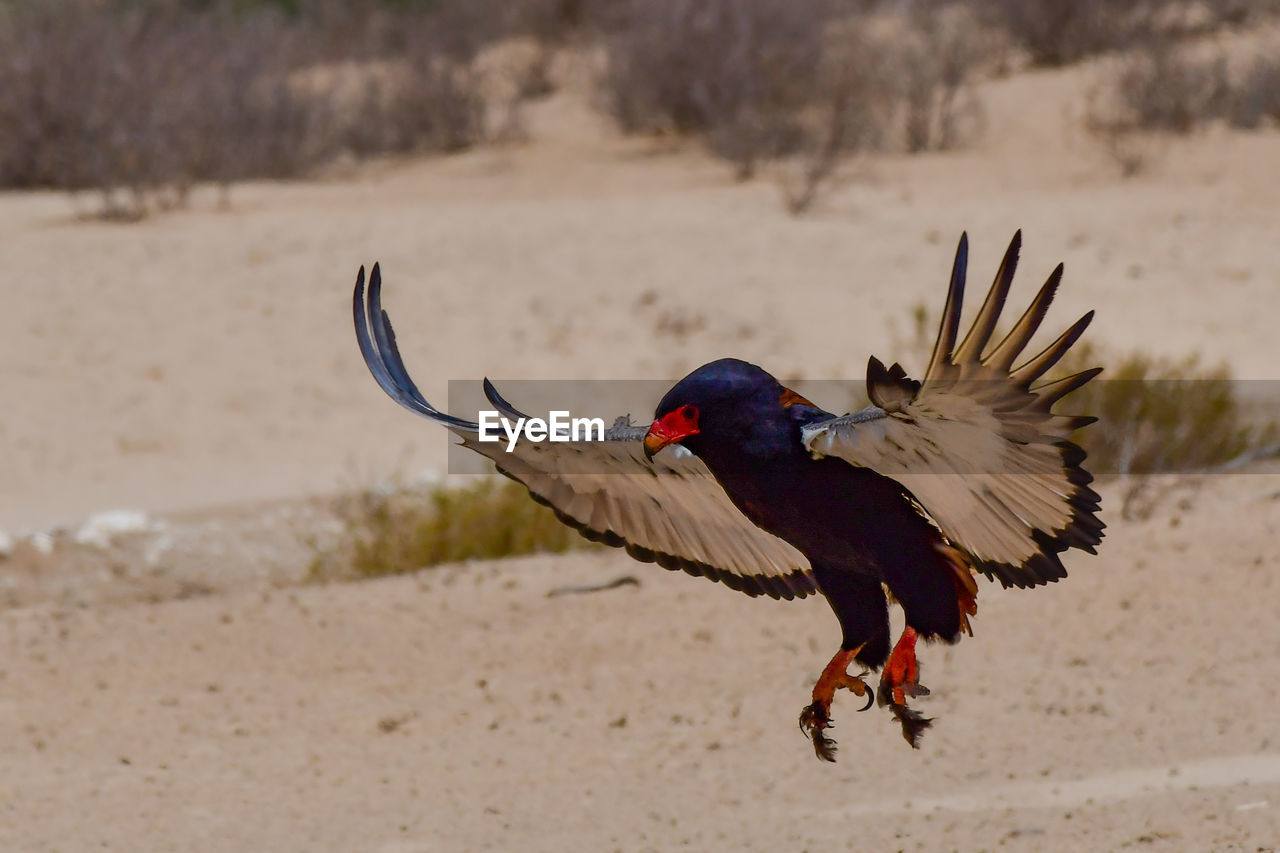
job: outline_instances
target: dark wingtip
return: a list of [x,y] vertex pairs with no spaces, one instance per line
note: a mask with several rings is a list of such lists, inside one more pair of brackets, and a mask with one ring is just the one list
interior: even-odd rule
[[[1019,260],[1022,246],[1022,233],[1021,229],[1017,229],[1012,238],[1009,246],[1006,252],[1006,256],[1010,259],[1012,267],[1016,267]],[[1012,272],[1009,277],[1012,278]]]
[[517,409],[504,398],[493,383],[486,376],[483,380],[483,390],[488,401],[505,416],[512,419],[529,419],[528,415]]
[[376,261],[372,267],[369,279],[368,288],[370,303],[370,310],[371,318],[374,323],[378,322],[377,314],[380,313],[380,297],[381,281],[380,266]]
[[967,266],[968,246],[967,232],[962,232],[957,248],[950,277],[947,296],[940,322],[939,331],[925,374],[926,379],[936,375],[952,358],[959,330],[960,317],[962,310]]

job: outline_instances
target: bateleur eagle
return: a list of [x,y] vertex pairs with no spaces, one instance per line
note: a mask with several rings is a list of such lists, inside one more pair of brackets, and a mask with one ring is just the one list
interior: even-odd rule
[[[1059,554],[1072,547],[1093,553],[1104,532],[1091,475],[1080,466],[1086,455],[1068,437],[1094,418],[1055,413],[1053,404],[1100,373],[1100,367],[1050,381],[1041,379],[1080,337],[1093,316],[1089,312],[1036,355],[1019,360],[1053,300],[1064,269],[1059,264],[1010,331],[993,345],[992,337],[1012,282],[1021,241],[1016,233],[970,329],[958,343],[968,249],[966,235],[960,238],[938,336],[922,380],[911,380],[897,363],[887,368],[872,356],[866,373],[870,407],[836,417],[783,385],[760,367],[735,359],[720,359],[694,370],[665,394],[648,429],[621,417],[602,439],[559,442],[480,442],[478,424],[438,411],[421,395],[406,371],[381,299],[380,267],[373,266],[366,295],[362,267],[354,291],[354,322],[361,353],[379,385],[400,405],[446,427],[588,539],[623,548],[636,559],[715,580],[749,595],[788,599],[820,592],[827,598],[843,630],[842,646],[823,670],[799,719],[820,758],[834,761],[835,742],[826,736],[834,692],[843,687],[888,709],[913,748],[931,722],[907,703],[924,694],[915,652],[917,638],[955,643],[976,614],[977,572],[1008,586],[1035,587],[1067,576]],[[484,391],[496,410],[513,420],[523,416],[485,379]],[[888,602],[904,608],[906,628],[891,648]],[[874,694],[863,678],[880,669],[880,683]]]

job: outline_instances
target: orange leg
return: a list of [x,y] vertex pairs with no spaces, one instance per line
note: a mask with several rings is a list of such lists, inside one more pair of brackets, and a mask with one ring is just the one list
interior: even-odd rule
[[919,683],[919,666],[915,651],[918,635],[911,627],[907,625],[894,648],[882,672],[879,691],[880,695],[880,704],[892,704],[905,705],[907,696],[914,697],[929,695],[929,690]]
[[842,649],[833,656],[814,686],[812,696],[813,702],[802,711],[799,722],[802,730],[812,738],[817,756],[823,760],[835,762],[836,742],[825,736],[823,730],[831,727],[830,708],[835,692],[842,687],[848,689],[860,697],[867,697],[868,703],[862,710],[869,708],[873,700],[871,688],[866,685],[861,676],[852,676],[846,670],[862,647],[850,650]]
[[918,748],[920,735],[930,726],[931,721],[906,705],[906,697],[928,696],[929,690],[919,683],[919,666],[915,651],[918,634],[907,625],[883,669],[877,694],[879,705],[887,705],[902,727],[904,737],[913,748]]

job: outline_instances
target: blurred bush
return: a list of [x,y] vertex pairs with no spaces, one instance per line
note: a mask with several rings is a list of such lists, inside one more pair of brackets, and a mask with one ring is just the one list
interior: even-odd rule
[[985,5],[984,16],[986,20],[1006,33],[1014,43],[1026,51],[1032,64],[1040,66],[1061,66],[1126,44],[1148,29],[1156,11],[1169,4],[1168,0],[1040,0],[1034,3],[1023,0],[992,0]]
[[606,41],[606,70],[601,84],[610,112],[625,132],[668,132],[706,134],[714,150],[737,163],[744,176],[751,173],[758,158],[792,152],[802,143],[798,111],[811,101],[822,61],[824,28],[830,14],[827,3],[792,3],[787,0],[633,0],[620,9]]
[[1004,32],[1012,42],[1024,51],[1031,64],[1039,66],[1063,66],[1098,54],[1152,42],[1168,42],[1230,26],[1239,26],[1275,13],[1280,7],[1276,0],[1034,0],[986,0],[972,4],[984,22]]
[[497,25],[479,22],[482,3],[432,3],[430,15],[415,8],[426,3],[295,3],[170,0],[147,2],[94,2],[90,0],[12,0],[0,6],[0,186],[92,190],[101,193],[107,214],[140,215],[150,207],[181,203],[194,183],[298,177],[344,153],[361,156],[410,151],[452,151],[475,144],[484,137],[484,103],[474,55]]
[[1076,434],[1077,441],[1089,454],[1091,470],[1104,474],[1187,472],[1205,471],[1245,460],[1252,455],[1270,453],[1278,435],[1274,412],[1253,412],[1226,366],[1204,366],[1195,355],[1179,359],[1160,358],[1136,351],[1116,358],[1100,358],[1092,348],[1085,346],[1063,370],[1084,369],[1086,365],[1102,363],[1106,368],[1105,374],[1069,396],[1062,409],[1093,415],[1100,421]]
[[1225,52],[1200,45],[1183,45],[1162,41],[1150,42],[1110,62],[1100,83],[1091,93],[1085,118],[1085,127],[1111,154],[1128,176],[1143,169],[1157,143],[1156,134],[1188,135],[1215,122],[1246,129],[1280,125],[1280,53],[1274,40],[1246,62],[1229,62]]
[[[848,157],[867,151],[931,152],[961,145],[982,127],[973,80],[1008,68],[1006,45],[1013,43],[1035,64],[1060,64],[1118,47],[1148,46],[1116,79],[1128,102],[1098,126],[1116,141],[1127,127],[1190,127],[1211,107],[1238,125],[1254,127],[1280,114],[1275,60],[1232,78],[1233,96],[1220,97],[1209,67],[1186,65],[1178,46],[1188,36],[1260,17],[1280,0],[843,0],[141,0],[0,0],[0,187],[39,187],[98,192],[109,214],[134,217],[158,206],[182,204],[193,184],[302,176],[339,158],[458,150],[492,140],[521,138],[519,104],[554,91],[553,53],[565,49],[598,66],[600,104],[626,133],[669,134],[700,139],[744,179],[777,162],[788,208],[808,208]],[[522,64],[484,62],[486,54],[501,53],[514,35],[537,48]]]
[[702,137],[711,151],[731,162],[740,178],[752,177],[762,163],[783,158],[795,158],[797,176],[786,189],[790,209],[805,210],[842,159],[859,151],[888,149],[912,152],[946,149],[961,143],[977,112],[968,86],[984,54],[985,37],[963,4],[873,4],[826,0],[798,4],[784,0],[631,0],[616,4],[603,35],[605,66],[600,82],[603,103],[625,133],[664,133]]

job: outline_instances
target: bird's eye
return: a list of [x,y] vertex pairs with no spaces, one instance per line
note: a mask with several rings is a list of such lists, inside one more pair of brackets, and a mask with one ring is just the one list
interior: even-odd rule
[[680,414],[683,419],[687,421],[692,421],[696,419],[698,415],[698,409],[692,405],[685,405],[680,409]]

